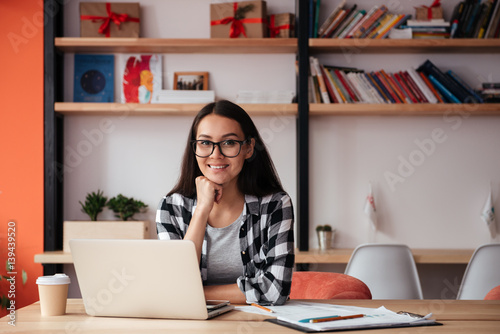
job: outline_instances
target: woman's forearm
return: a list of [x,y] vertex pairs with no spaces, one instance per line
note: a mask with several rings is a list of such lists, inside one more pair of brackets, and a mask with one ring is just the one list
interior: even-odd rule
[[246,300],[245,296],[242,291],[238,288],[237,284],[230,284],[228,285],[213,285],[204,287],[205,297],[208,300],[229,300],[233,304],[246,304]]

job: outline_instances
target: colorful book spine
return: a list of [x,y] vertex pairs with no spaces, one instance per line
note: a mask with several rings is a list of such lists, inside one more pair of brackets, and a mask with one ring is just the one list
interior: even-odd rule
[[366,15],[366,11],[364,10],[359,10],[355,15],[352,21],[344,30],[338,37],[339,38],[347,38],[348,35],[365,15]]
[[424,82],[434,95],[440,104],[445,102],[440,94],[435,87],[425,75],[424,73],[420,72],[418,72]]
[[330,102],[329,96],[328,93],[324,79],[320,69],[318,59],[314,57],[310,57],[311,69],[312,67],[317,79],[321,97],[321,99],[325,104],[329,104]]
[[398,73],[394,73],[394,75],[396,79],[399,83],[400,85],[405,91],[412,103],[418,103],[418,101],[411,90],[403,79],[402,79],[400,74]]
[[482,103],[484,102],[480,96],[463,80],[454,72],[451,70],[449,70],[445,73],[454,80],[466,90],[476,99],[469,102],[476,103]]
[[425,83],[423,82],[421,78],[415,70],[414,68],[408,68],[407,70],[409,74],[412,78],[413,80],[419,88],[421,92],[425,95],[425,97],[429,103],[437,103],[437,99],[432,93]]
[[373,7],[363,16],[363,17],[353,28],[347,35],[346,38],[353,38],[358,29],[363,25],[365,21],[369,19],[376,11],[380,7],[377,5]]
[[333,103],[338,103],[341,99],[337,92],[330,75],[328,71],[326,70],[325,70],[324,66],[320,64],[320,68],[322,72],[323,77],[325,80],[325,82],[330,98]]
[[384,5],[382,5],[368,18],[365,21],[353,35],[354,38],[362,38],[365,32],[367,32],[373,24],[374,25],[387,11],[387,7]]
[[409,74],[408,71],[400,72],[405,79],[407,83],[408,83],[412,90],[412,91],[415,95],[419,101],[419,102],[423,103],[427,103],[429,102],[425,96],[421,91],[417,85]]
[[461,103],[461,101],[456,97],[438,80],[432,75],[432,74],[428,76],[430,81],[432,82],[443,95],[453,103]]

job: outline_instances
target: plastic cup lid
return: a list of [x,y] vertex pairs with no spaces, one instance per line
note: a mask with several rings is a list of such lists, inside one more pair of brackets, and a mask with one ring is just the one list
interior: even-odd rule
[[41,276],[37,278],[36,283],[36,284],[45,285],[53,285],[70,284],[70,278],[65,274],[54,274],[56,275],[48,276]]

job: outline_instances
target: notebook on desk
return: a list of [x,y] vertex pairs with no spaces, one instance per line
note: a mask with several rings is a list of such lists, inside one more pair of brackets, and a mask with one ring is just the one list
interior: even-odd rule
[[97,316],[133,317],[177,319],[208,319],[235,308],[227,302],[219,302],[215,303],[205,300],[199,266],[194,245],[191,241],[173,240],[136,240],[74,239],[69,242],[78,282],[87,314]]

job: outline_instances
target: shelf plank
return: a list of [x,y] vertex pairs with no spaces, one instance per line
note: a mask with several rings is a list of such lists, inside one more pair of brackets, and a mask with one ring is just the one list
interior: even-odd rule
[[335,104],[319,104],[310,104],[310,108],[309,112],[311,116],[406,116],[447,116],[458,115],[465,118],[471,116],[496,116],[500,115],[500,103],[470,104],[430,104],[426,103],[412,104],[365,104],[361,103]]
[[[472,256],[474,250],[468,249],[412,249],[413,256],[417,264],[467,264]],[[315,249],[316,250],[304,251],[296,251],[295,256],[295,262],[298,263],[347,264],[354,249],[333,249],[322,251]]]
[[350,53],[354,54],[363,53],[407,53],[411,54],[420,53],[496,53],[500,52],[500,39],[403,39],[326,39],[323,38],[319,39],[309,39],[309,44],[311,52],[316,53],[328,52],[329,53]]
[[[125,117],[126,116],[148,116],[161,115],[194,116],[207,104],[149,104],[127,103],[84,103],[62,102],[56,102],[54,108],[56,112],[65,115],[113,115]],[[297,104],[240,104],[240,106],[252,116],[279,116],[288,115],[292,116],[297,115]]]
[[41,263],[62,264],[69,264],[73,263],[73,261],[72,256],[70,252],[56,251],[48,251],[43,253],[37,254],[35,254],[34,258],[34,262],[37,263]]
[[297,38],[242,38],[234,39],[230,38],[210,39],[172,39],[150,38],[86,38],[60,37],[55,39],[55,47],[64,52],[75,53],[172,53],[225,54],[295,54],[297,51]]

